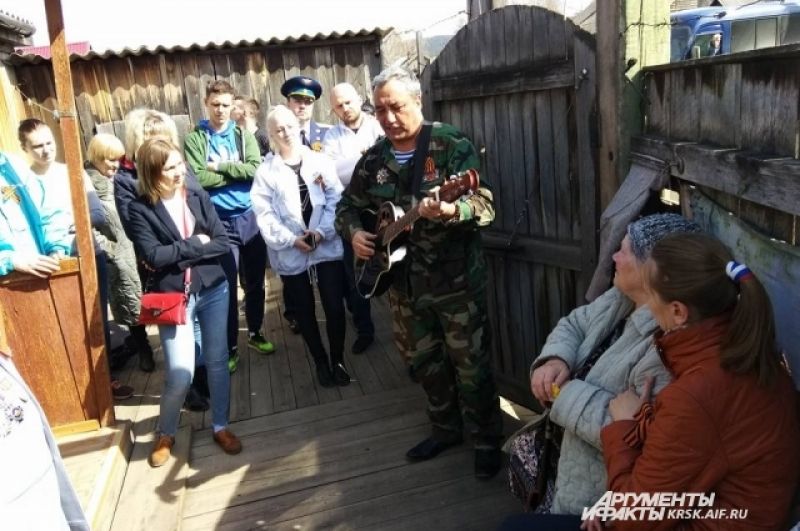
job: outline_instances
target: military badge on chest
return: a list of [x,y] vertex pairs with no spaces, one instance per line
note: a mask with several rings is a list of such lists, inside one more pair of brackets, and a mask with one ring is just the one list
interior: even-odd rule
[[389,179],[389,172],[387,168],[383,167],[376,173],[376,180],[377,184],[382,185],[387,183]]
[[11,392],[11,382],[0,377],[0,437],[4,437],[8,435],[15,426],[24,420],[24,403],[28,401],[21,397],[14,397]]
[[322,145],[320,141],[316,141],[310,146],[313,151],[317,152],[321,152],[322,150]]
[[18,204],[20,203],[20,199],[18,194],[16,190],[17,186],[13,185],[8,185],[0,187],[0,194],[4,202],[9,200],[13,200]]
[[433,182],[439,179],[439,173],[432,158],[428,156],[425,161],[424,165],[423,180],[425,182]]

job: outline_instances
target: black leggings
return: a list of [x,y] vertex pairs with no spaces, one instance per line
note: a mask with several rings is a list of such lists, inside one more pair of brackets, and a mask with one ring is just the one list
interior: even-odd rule
[[344,289],[344,272],[343,263],[339,260],[319,263],[310,270],[296,275],[280,275],[284,285],[284,292],[289,294],[293,303],[294,317],[298,322],[303,337],[316,364],[329,361],[322,342],[315,312],[315,300],[311,277],[315,268],[318,288],[326,320],[326,329],[331,353],[329,362],[333,365],[343,362],[346,321],[343,301]]

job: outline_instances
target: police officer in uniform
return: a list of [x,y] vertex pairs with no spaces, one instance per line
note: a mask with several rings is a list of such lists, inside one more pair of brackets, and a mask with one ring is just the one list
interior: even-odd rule
[[[337,208],[337,228],[344,238],[351,241],[355,255],[366,260],[375,254],[373,227],[363,227],[360,215],[364,209],[376,209],[387,200],[407,211],[418,203],[421,218],[414,223],[408,237],[406,258],[393,267],[394,279],[388,294],[394,322],[395,343],[404,357],[412,378],[421,383],[428,397],[428,414],[432,424],[431,436],[410,449],[406,455],[411,462],[431,459],[447,448],[462,442],[463,423],[471,428],[475,445],[475,476],[484,480],[493,477],[503,465],[499,446],[502,436],[502,422],[497,391],[490,364],[489,336],[485,289],[487,275],[479,231],[494,220],[493,196],[485,180],[476,191],[453,202],[437,201],[425,194],[450,176],[480,166],[476,150],[463,134],[448,124],[433,123],[426,149],[416,144],[423,131],[420,84],[414,75],[399,67],[388,67],[373,80],[376,116],[387,136],[369,149],[356,165],[352,178]],[[414,197],[411,184],[415,164],[424,164],[419,195]]]
[[300,133],[303,144],[315,151],[321,151],[324,135],[331,127],[330,125],[318,123],[313,119],[313,113],[314,103],[322,96],[322,87],[317,81],[306,76],[297,76],[289,79],[281,86],[281,94],[287,98],[287,106],[295,115],[298,119],[301,129]]

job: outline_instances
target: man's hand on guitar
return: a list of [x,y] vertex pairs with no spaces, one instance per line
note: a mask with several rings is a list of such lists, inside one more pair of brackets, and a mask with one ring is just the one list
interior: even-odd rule
[[374,241],[376,235],[363,230],[361,230],[354,233],[351,241],[354,253],[356,257],[362,260],[367,260],[375,254],[375,245]]
[[430,197],[426,197],[421,200],[419,207],[419,212],[422,217],[431,220],[435,220],[437,219],[445,221],[454,217],[457,211],[455,204],[444,201],[437,201]]

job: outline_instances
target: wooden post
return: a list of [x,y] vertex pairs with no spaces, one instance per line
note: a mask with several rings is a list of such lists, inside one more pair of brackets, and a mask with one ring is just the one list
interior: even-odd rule
[[597,71],[599,129],[599,140],[598,173],[601,211],[608,205],[622,180],[617,171],[617,161],[619,154],[620,112],[619,99],[621,95],[622,69],[622,57],[620,41],[621,0],[603,0],[596,3],[596,18],[597,28],[596,41],[597,51],[596,55]]
[[65,161],[68,169],[76,232],[76,238],[79,260],[83,309],[88,327],[86,334],[90,355],[92,382],[94,386],[100,425],[105,426],[114,422],[113,405],[110,384],[110,377],[104,342],[103,325],[99,311],[98,284],[86,195],[83,182],[83,168],[71,73],[60,0],[45,0],[45,6],[50,40],[59,119],[63,142]]
[[638,0],[603,0],[597,2],[596,18],[597,26],[598,108],[600,122],[600,146],[598,164],[601,210],[605,209],[627,174],[629,168],[630,138],[641,131],[642,122],[641,112],[643,85],[639,71],[642,67],[669,62],[670,30],[668,0],[651,0],[645,3]]

